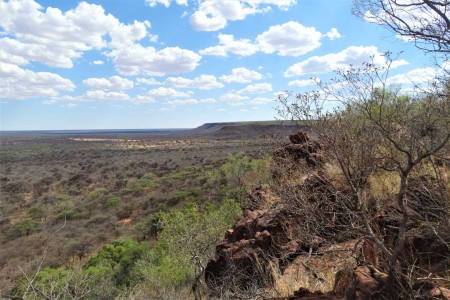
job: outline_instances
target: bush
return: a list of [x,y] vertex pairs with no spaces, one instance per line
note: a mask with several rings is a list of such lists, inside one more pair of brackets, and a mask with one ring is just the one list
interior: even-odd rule
[[37,230],[38,226],[37,222],[31,219],[26,219],[24,220],[19,222],[14,225],[12,229],[11,236],[13,237],[17,237],[29,235],[31,233]]
[[195,267],[193,259],[194,256],[199,257],[203,266],[214,254],[216,245],[222,237],[224,232],[235,222],[241,211],[237,202],[233,200],[225,200],[219,207],[212,205],[202,209],[196,205],[192,204],[187,205],[182,209],[178,211],[166,213],[159,213],[157,218],[159,222],[160,230],[157,241],[153,248],[148,252],[144,258],[137,263],[139,267],[135,269],[134,276],[150,284],[157,282],[161,287],[179,286],[193,280]]
[[219,167],[208,171],[207,174],[210,182],[214,182],[221,185],[220,190],[222,194],[225,198],[233,198],[240,201],[244,199],[246,196],[247,191],[262,183],[267,183],[270,179],[270,158],[255,159],[251,159],[243,152],[239,152],[234,154],[230,154],[227,159],[226,162]]
[[122,201],[121,197],[113,195],[108,195],[108,196],[105,201],[105,203],[106,207],[110,208],[117,207]]
[[87,261],[84,267],[90,274],[96,274],[103,276],[103,272],[107,270],[106,274],[110,274],[113,280],[113,284],[119,289],[123,289],[130,286],[132,282],[130,274],[137,261],[142,258],[144,254],[148,251],[148,246],[143,243],[139,243],[129,238],[121,238],[103,246],[101,250]]
[[108,189],[104,188],[97,188],[89,194],[89,198],[93,200],[99,199],[99,198],[104,196],[108,194],[109,193]]
[[170,193],[167,197],[167,203],[169,206],[173,206],[177,204],[182,200],[192,200],[193,194],[191,191],[189,191],[182,189],[184,190],[175,191]]

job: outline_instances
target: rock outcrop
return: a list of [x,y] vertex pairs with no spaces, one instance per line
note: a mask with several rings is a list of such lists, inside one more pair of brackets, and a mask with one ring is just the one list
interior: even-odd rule
[[302,132],[301,131],[297,133],[289,136],[289,138],[292,144],[286,145],[276,150],[273,155],[274,159],[280,161],[287,161],[291,163],[297,163],[300,161],[305,161],[308,165],[312,166],[316,166],[321,164],[323,160],[322,155],[321,155],[323,147],[321,143],[317,141],[312,141],[308,133]]
[[[282,167],[274,170],[273,185],[261,185],[249,193],[247,199],[242,205],[244,213],[234,226],[226,232],[225,237],[216,248],[216,256],[208,264],[205,270],[205,280],[213,297],[220,298],[224,291],[247,298],[296,299],[350,300],[385,299],[388,275],[380,271],[381,263],[387,259],[370,239],[357,239],[361,235],[354,228],[363,228],[353,205],[351,193],[328,177],[323,154],[323,145],[317,141],[312,141],[307,133],[299,132],[289,136],[291,143],[276,150],[273,154],[274,162]],[[432,273],[445,277],[450,267],[450,222],[442,222],[448,215],[448,199],[436,192],[440,190],[434,177],[410,178],[407,195],[409,220],[406,227],[405,246],[399,259],[401,267],[413,265],[421,270],[423,277],[413,289],[417,299],[450,299],[450,290],[431,284],[427,279]],[[371,228],[378,233],[387,248],[393,249],[398,238],[397,233],[402,217],[395,199],[389,199],[382,208],[374,208],[370,222]]]

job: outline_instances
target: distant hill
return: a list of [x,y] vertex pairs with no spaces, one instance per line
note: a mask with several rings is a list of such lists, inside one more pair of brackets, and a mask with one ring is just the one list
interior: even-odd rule
[[239,139],[246,138],[283,137],[299,130],[303,127],[291,121],[256,121],[254,122],[235,122],[213,123],[206,123],[188,132],[191,134],[200,135],[213,138],[222,139]]

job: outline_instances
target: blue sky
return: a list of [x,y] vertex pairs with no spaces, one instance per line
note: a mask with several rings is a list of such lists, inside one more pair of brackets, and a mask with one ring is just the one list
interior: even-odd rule
[[403,52],[391,74],[393,83],[407,86],[411,80],[421,80],[432,65],[432,59],[384,28],[357,18],[351,14],[352,0],[148,0],[66,1],[0,0],[0,98],[1,130],[101,129],[154,128],[182,128],[195,127],[207,122],[273,120],[276,116],[274,99],[282,91],[302,92],[313,88],[310,78],[330,79],[334,74],[333,70],[352,63],[358,65],[374,54],[380,65],[384,59],[381,55],[384,51]]

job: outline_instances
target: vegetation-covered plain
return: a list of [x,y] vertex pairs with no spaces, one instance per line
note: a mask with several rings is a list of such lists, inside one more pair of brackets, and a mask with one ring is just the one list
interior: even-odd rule
[[271,138],[262,130],[253,140],[244,139],[238,131],[231,135],[229,130],[226,137],[211,135],[192,137],[177,133],[162,135],[135,136],[123,134],[119,136],[103,135],[63,135],[59,134],[3,135],[1,151],[1,196],[0,217],[1,227],[0,284],[3,296],[58,298],[75,289],[78,296],[109,299],[124,293],[147,280],[153,281],[153,294],[185,282],[189,288],[195,275],[194,256],[205,264],[214,252],[215,244],[240,213],[239,203],[250,188],[268,180],[268,161],[264,150],[276,144],[276,138]]

